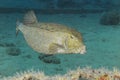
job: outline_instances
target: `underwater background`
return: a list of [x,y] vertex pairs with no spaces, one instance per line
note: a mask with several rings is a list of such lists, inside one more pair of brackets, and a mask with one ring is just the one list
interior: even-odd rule
[[[67,72],[68,70],[73,69],[73,70],[79,67],[83,67],[90,66],[93,68],[99,68],[104,67],[110,69],[114,67],[120,69],[120,23],[120,0],[0,0],[0,75],[3,76],[11,76],[18,72],[29,70],[31,69],[38,70],[45,72],[45,74],[50,75],[59,74],[63,74]],[[75,29],[79,31],[82,35],[85,44],[88,51],[84,54],[58,54],[51,56],[46,56],[33,50],[31,47],[29,47],[24,38],[22,34],[20,32],[16,38],[16,21],[18,18],[21,22],[23,17],[23,16],[27,10],[34,10],[36,14],[39,21],[40,22],[49,22],[63,24],[67,26]]]

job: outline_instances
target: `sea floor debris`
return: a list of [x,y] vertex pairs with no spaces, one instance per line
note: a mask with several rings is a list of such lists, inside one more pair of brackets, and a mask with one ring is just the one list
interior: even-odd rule
[[4,77],[0,79],[1,80],[120,80],[120,70],[119,70],[116,68],[111,69],[113,70],[109,70],[105,68],[93,69],[91,67],[87,67],[85,68],[79,68],[75,70],[71,70],[67,72],[67,73],[63,75],[59,75],[49,76],[45,75],[44,72],[31,70],[19,73],[17,73],[13,76],[9,77]]

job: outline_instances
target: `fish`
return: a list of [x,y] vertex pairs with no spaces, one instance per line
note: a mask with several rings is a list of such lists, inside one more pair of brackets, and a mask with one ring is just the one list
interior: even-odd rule
[[34,50],[39,53],[48,54],[70,54],[74,53],[72,54],[78,54],[76,53],[82,54],[86,53],[86,47],[84,43],[83,44],[83,39],[81,33],[76,30],[69,27],[65,25],[56,23],[43,22],[39,22],[33,10],[31,10],[27,12],[26,13],[23,18],[23,22],[17,21],[16,24],[16,31],[17,35],[19,30],[23,35],[26,41],[30,47]]

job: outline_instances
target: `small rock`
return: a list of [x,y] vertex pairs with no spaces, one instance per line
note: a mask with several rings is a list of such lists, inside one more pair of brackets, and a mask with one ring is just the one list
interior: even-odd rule
[[88,80],[90,79],[83,78],[79,78],[79,80]]
[[46,63],[47,63],[60,64],[61,62],[59,61],[61,60],[56,57],[52,55],[42,55],[38,57],[40,58],[39,59]]
[[26,76],[22,79],[25,80],[38,80],[36,77],[32,76],[27,76],[26,78]]
[[25,55],[27,56],[23,56],[29,59],[33,58],[32,57],[31,55]]
[[100,20],[100,24],[105,25],[118,25],[120,22],[120,11],[108,11],[110,12],[105,12],[107,13],[103,14]]
[[0,43],[0,47],[14,47],[17,46],[13,43]]
[[18,48],[14,47],[10,47],[6,49],[6,53],[9,55],[13,56],[17,56],[21,54],[21,50]]

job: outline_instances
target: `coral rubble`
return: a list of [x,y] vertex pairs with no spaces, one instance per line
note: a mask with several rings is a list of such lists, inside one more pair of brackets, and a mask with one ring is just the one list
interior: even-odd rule
[[49,76],[45,75],[43,72],[37,71],[32,70],[20,73],[18,73],[15,75],[11,77],[5,77],[0,79],[1,80],[120,80],[120,71],[118,69],[114,68],[113,70],[109,70],[104,68],[96,69],[92,69],[91,67],[88,67],[84,68],[79,68],[76,70],[71,70],[67,72],[67,73],[63,75],[59,75]]

